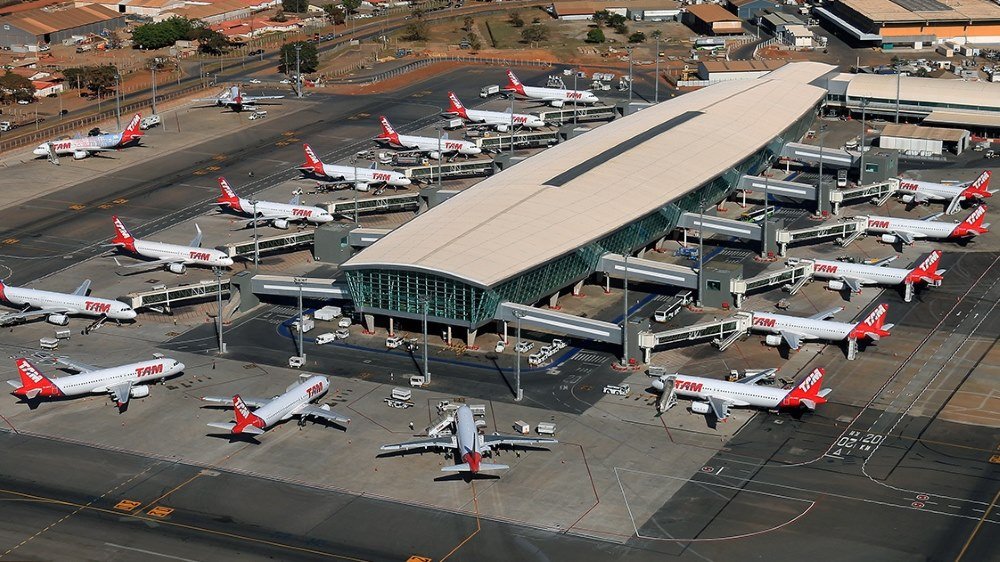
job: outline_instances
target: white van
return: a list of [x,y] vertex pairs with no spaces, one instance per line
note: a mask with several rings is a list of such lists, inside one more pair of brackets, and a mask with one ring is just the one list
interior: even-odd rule
[[395,349],[400,347],[403,342],[403,338],[396,336],[391,336],[386,338],[386,347],[389,349]]
[[140,124],[140,129],[147,130],[153,127],[157,126],[161,124],[161,117],[157,114],[153,114],[141,119]]
[[351,326],[352,324],[352,320],[347,317],[343,317],[345,318],[341,318],[338,322],[338,327],[343,328],[347,328]]
[[332,342],[337,339],[336,334],[328,332],[327,333],[319,334],[316,338],[316,344],[321,345]]
[[630,386],[627,384],[620,385],[606,385],[603,390],[604,393],[613,395],[622,396],[627,396],[630,392]]

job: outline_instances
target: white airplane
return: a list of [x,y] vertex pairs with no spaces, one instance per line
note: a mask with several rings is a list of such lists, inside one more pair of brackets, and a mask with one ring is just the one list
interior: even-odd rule
[[517,126],[534,129],[545,126],[545,122],[539,117],[535,115],[481,110],[467,109],[457,97],[454,92],[448,92],[450,104],[444,115],[460,117],[467,122],[477,124],[484,124],[494,128],[501,132],[505,132],[511,128]]
[[52,324],[63,326],[68,324],[70,315],[76,315],[94,317],[103,317],[118,321],[135,319],[137,312],[121,301],[87,296],[91,282],[88,278],[73,293],[69,294],[22,287],[13,287],[0,282],[0,300],[23,308],[20,312],[0,314],[0,325],[38,316],[46,316],[46,321]]
[[662,393],[655,406],[660,414],[676,404],[676,396],[693,399],[690,411],[701,414],[713,413],[717,420],[724,421],[730,416],[730,407],[751,407],[771,409],[789,409],[796,410],[803,408],[813,411],[818,405],[826,402],[825,398],[832,390],[822,388],[822,381],[825,371],[821,368],[816,368],[791,390],[770,388],[755,383],[776,370],[770,369],[734,382],[677,374],[665,375],[652,381],[651,385]]
[[287,229],[290,222],[303,222],[321,224],[332,221],[333,217],[329,212],[319,207],[300,205],[300,196],[296,195],[288,204],[266,201],[257,201],[255,206],[252,200],[241,198],[235,193],[225,178],[220,176],[218,180],[222,194],[216,201],[223,209],[228,208],[235,212],[250,216],[257,220],[266,220],[277,229]]
[[806,318],[786,315],[757,312],[752,313],[752,330],[769,334],[765,338],[765,344],[772,346],[779,346],[784,342],[793,350],[798,350],[803,341],[812,340],[842,341],[847,340],[858,340],[866,337],[876,342],[883,337],[888,337],[893,324],[884,324],[888,305],[883,303],[878,306],[861,323],[855,324],[826,320],[844,308],[838,307],[812,315]]
[[125,129],[117,133],[105,133],[92,136],[50,141],[43,143],[33,150],[33,154],[37,156],[45,156],[55,163],[58,163],[58,155],[71,154],[75,160],[81,160],[97,152],[115,151],[138,143],[144,133],[140,128],[141,114],[136,114]]
[[991,176],[991,172],[988,170],[983,172],[976,180],[967,183],[951,185],[900,178],[898,191],[903,193],[901,198],[904,203],[928,203],[932,201],[949,201],[945,214],[952,214],[957,212],[963,200],[979,200],[991,197],[994,192],[988,190]]
[[506,464],[482,463],[482,453],[490,453],[494,447],[506,445],[513,446],[558,443],[556,439],[496,434],[490,435],[480,435],[477,430],[473,413],[467,405],[462,405],[455,413],[455,433],[452,435],[387,445],[383,445],[380,449],[387,452],[434,448],[457,449],[456,458],[462,459],[463,463],[441,468],[445,472],[466,472],[477,473],[484,470],[500,470],[510,468]]
[[257,101],[265,100],[284,99],[285,95],[273,96],[252,96],[243,94],[239,86],[232,86],[224,91],[216,98],[205,98],[192,100],[200,102],[214,102],[215,106],[222,107],[229,107],[235,112],[239,112],[245,109],[253,109]]
[[983,223],[987,209],[986,205],[978,205],[962,223],[952,223],[934,220],[941,214],[935,214],[920,220],[891,217],[875,216],[859,217],[867,219],[867,225],[866,229],[868,234],[881,234],[881,240],[888,244],[893,244],[898,241],[904,244],[913,244],[916,239],[926,238],[945,239],[967,239],[989,232],[989,223]]
[[302,172],[335,182],[353,184],[354,189],[364,192],[369,190],[371,184],[382,184],[395,187],[404,187],[411,184],[411,180],[405,177],[402,173],[390,170],[381,170],[374,168],[324,164],[315,153],[309,144],[303,144],[306,162],[299,168]]
[[[214,422],[206,425],[226,430],[233,434],[242,434],[259,435],[278,422],[289,419],[294,416],[300,416],[300,425],[308,417],[320,418],[341,425],[350,424],[350,419],[334,413],[328,405],[315,405],[311,403],[329,390],[329,380],[323,376],[312,376],[301,382],[291,384],[283,394],[270,398],[243,398],[238,394],[232,397],[206,396],[202,400],[216,404],[232,404],[235,415],[235,423],[231,422],[224,423]],[[256,408],[251,412],[250,407]]]
[[483,150],[474,143],[462,140],[449,139],[445,137],[441,138],[406,135],[402,135],[396,132],[386,117],[380,116],[382,133],[374,139],[378,143],[401,149],[418,151],[426,154],[433,159],[438,159],[442,156],[451,154],[472,155],[480,154]]
[[[878,264],[865,264],[815,259],[813,269],[815,278],[828,280],[828,288],[835,291],[840,291],[846,288],[852,293],[860,294],[864,285],[891,285],[925,283],[934,286],[940,286],[945,270],[937,270],[942,252],[935,250],[917,266],[911,269],[887,267],[883,265],[893,259],[884,260]],[[789,265],[794,265],[799,260],[789,260]]]
[[164,265],[171,273],[182,274],[186,271],[187,265],[198,265],[228,267],[233,265],[234,260],[219,250],[201,248],[202,232],[196,224],[197,233],[188,246],[184,246],[137,239],[132,236],[117,216],[113,216],[113,221],[116,231],[116,236],[110,241],[110,245],[119,247],[133,254],[144,257],[154,258],[154,261],[123,266],[115,260],[119,266],[127,268],[146,267]]
[[15,387],[14,395],[30,400],[37,398],[57,398],[96,393],[107,393],[114,398],[118,407],[123,408],[131,398],[142,398],[148,396],[150,392],[147,384],[170,377],[183,371],[186,365],[172,359],[162,357],[149,361],[145,361],[109,368],[100,368],[71,361],[65,358],[56,358],[57,362],[78,373],[67,377],[48,378],[25,358],[16,359],[16,364],[21,380],[8,380],[8,384]]
[[514,74],[511,70],[507,70],[508,85],[503,89],[531,99],[540,100],[555,108],[563,107],[566,103],[581,104],[596,104],[600,101],[596,95],[588,90],[573,90],[554,88],[525,86]]

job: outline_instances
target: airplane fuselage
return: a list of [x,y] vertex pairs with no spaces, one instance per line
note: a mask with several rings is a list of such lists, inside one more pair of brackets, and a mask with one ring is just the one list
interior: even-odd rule
[[930,220],[920,220],[878,216],[867,216],[866,230],[870,234],[890,234],[896,232],[908,232],[915,238],[948,238],[952,236],[959,223],[954,223]]
[[292,387],[266,404],[256,409],[253,413],[264,421],[264,429],[271,426],[280,421],[291,418],[296,413],[298,409],[323,395],[329,389],[329,382],[327,378],[322,376],[313,376],[303,382]]
[[456,440],[458,452],[458,457],[464,462],[469,464],[471,472],[478,472],[480,463],[482,458],[480,451],[480,438],[475,423],[474,415],[468,406],[463,405],[456,412],[455,424],[456,428]]
[[286,204],[268,201],[257,201],[256,206],[249,200],[239,197],[237,210],[252,217],[255,211],[258,216],[269,219],[284,219],[290,221],[298,221],[321,224],[334,220],[331,214],[323,209],[318,207]]
[[[167,358],[140,362],[61,377],[54,377],[49,379],[58,392],[43,392],[40,396],[75,396],[94,393],[103,393],[108,392],[110,387],[126,383],[143,384],[167,378],[183,371],[186,365],[175,360]],[[31,367],[25,369],[31,377]]]
[[796,333],[810,339],[819,339],[831,341],[840,341],[846,339],[851,332],[855,328],[854,324],[832,321],[811,319],[786,315],[758,312],[753,312],[751,329],[758,332],[777,334],[784,332]]
[[853,264],[844,262],[821,260],[813,260],[814,264],[813,274],[816,279],[833,279],[850,278],[859,280],[864,284],[896,285],[902,283],[912,271],[908,269],[894,268],[863,264]]
[[410,185],[412,182],[401,173],[390,170],[381,170],[364,167],[358,167],[339,165],[323,164],[324,175],[329,178],[336,179],[341,179],[346,182],[365,183],[384,183],[389,186],[402,187]]
[[543,127],[545,124],[542,119],[534,115],[481,110],[465,109],[467,116],[467,120],[473,123],[480,123],[492,126],[518,126],[528,128],[536,128]]
[[594,104],[600,102],[596,95],[589,91],[527,86],[522,86],[524,96],[531,99],[543,100],[551,104],[553,101],[565,103],[584,104]]
[[413,150],[417,150],[427,153],[436,153],[440,150],[440,154],[451,154],[474,155],[479,154],[483,151],[473,143],[466,141],[443,138],[439,140],[438,138],[407,135],[397,134],[398,142],[394,139],[382,138],[382,141],[398,148]]
[[178,263],[212,266],[228,267],[234,264],[233,259],[219,250],[188,246],[177,245],[138,239],[134,239],[132,246],[135,253],[141,256],[156,259],[177,259]]
[[3,285],[0,289],[0,300],[4,300],[14,305],[22,306],[26,305],[36,309],[65,308],[69,309],[68,314],[96,317],[104,316],[116,320],[133,320],[136,316],[136,312],[126,304],[115,300],[61,293],[21,287],[14,287]]
[[693,376],[677,375],[674,381],[674,391],[678,396],[706,401],[710,396],[729,399],[735,403],[764,408],[777,408],[788,394],[788,390],[767,387],[755,384],[746,384]]

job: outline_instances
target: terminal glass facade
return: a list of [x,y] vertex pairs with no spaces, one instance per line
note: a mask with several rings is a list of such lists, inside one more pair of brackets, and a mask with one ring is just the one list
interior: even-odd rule
[[492,320],[500,303],[505,302],[532,304],[592,274],[596,269],[601,256],[608,253],[623,254],[650,244],[674,230],[681,214],[716,204],[735,190],[742,175],[756,173],[777,156],[785,143],[799,141],[813,121],[814,113],[809,111],[769,143],[710,182],[624,226],[595,240],[584,243],[574,251],[510,278],[492,287],[482,287],[441,274],[397,268],[360,268],[346,271],[350,291],[357,307],[366,312],[417,317],[423,315],[426,302],[428,317],[445,324],[478,327]]

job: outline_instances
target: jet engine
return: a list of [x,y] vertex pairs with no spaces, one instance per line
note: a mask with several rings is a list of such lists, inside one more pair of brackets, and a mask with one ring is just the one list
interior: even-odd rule
[[840,291],[844,289],[845,283],[841,281],[837,280],[829,280],[827,284],[828,288],[835,291]]
[[149,396],[150,390],[148,386],[144,385],[137,386],[133,386],[130,390],[130,396],[133,398],[143,398]]
[[272,227],[280,229],[288,229],[289,225],[288,220],[284,219],[276,219],[272,221]]
[[63,314],[51,314],[46,318],[47,322],[55,325],[64,326],[68,325],[69,319],[67,315]]
[[913,197],[915,196],[907,194],[902,196],[901,199],[903,202],[908,204],[913,202],[915,198]]
[[783,340],[780,335],[766,335],[764,340],[766,345],[771,346],[777,347],[781,345]]
[[509,130],[509,126],[506,124],[498,124],[495,129],[499,132],[506,132]]
[[182,263],[171,263],[167,265],[167,270],[173,273],[178,274],[184,274],[186,271],[186,265]]
[[704,402],[695,401],[691,403],[691,412],[698,414],[708,414],[711,409],[708,403]]
[[881,241],[888,244],[892,244],[896,243],[898,239],[896,235],[890,234],[882,234],[880,237]]
[[550,106],[557,108],[561,108],[564,106],[564,102],[561,100],[554,100],[550,102]]
[[437,160],[441,158],[441,154],[437,151],[433,151],[429,152],[429,157],[434,160]]
[[73,158],[76,160],[80,160],[84,159],[88,157],[88,152],[86,151],[81,150],[77,150],[73,152]]
[[370,189],[369,184],[364,182],[355,182],[354,186],[355,190],[359,191],[360,192],[368,192]]

